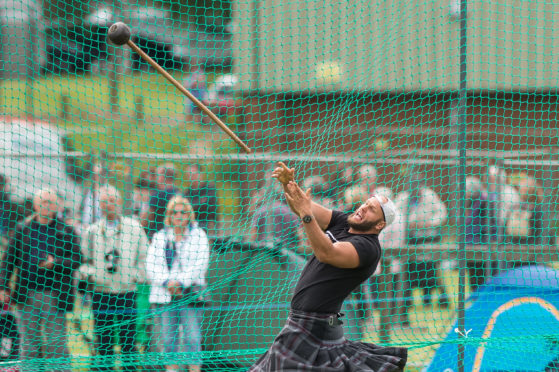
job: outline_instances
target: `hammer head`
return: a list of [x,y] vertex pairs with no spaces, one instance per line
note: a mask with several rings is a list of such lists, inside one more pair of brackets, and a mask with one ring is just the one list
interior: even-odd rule
[[111,42],[116,45],[123,45],[127,43],[130,39],[131,33],[129,26],[122,22],[117,22],[110,26],[108,33],[108,37]]

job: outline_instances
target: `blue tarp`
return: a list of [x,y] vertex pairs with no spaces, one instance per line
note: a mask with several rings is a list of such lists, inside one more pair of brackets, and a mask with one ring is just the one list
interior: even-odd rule
[[[549,364],[559,356],[559,272],[543,266],[531,266],[508,271],[494,278],[482,287],[470,299],[466,306],[464,330],[458,330],[463,334],[467,334],[464,363],[465,371],[544,371]],[[437,351],[426,372],[449,372],[458,371],[458,337],[463,338],[456,332],[456,321],[446,338]]]

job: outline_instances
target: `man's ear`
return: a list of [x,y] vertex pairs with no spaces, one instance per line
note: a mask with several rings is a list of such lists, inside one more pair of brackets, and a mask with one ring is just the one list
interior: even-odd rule
[[386,222],[384,221],[379,221],[375,226],[376,229],[380,231],[381,230],[386,226]]

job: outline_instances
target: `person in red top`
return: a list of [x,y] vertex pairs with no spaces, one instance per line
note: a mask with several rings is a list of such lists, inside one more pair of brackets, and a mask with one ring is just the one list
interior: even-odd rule
[[286,324],[269,349],[248,371],[254,372],[275,371],[319,371],[324,372],[357,371],[387,372],[402,371],[407,361],[407,348],[386,347],[344,339],[340,310],[344,300],[352,291],[372,275],[381,257],[381,248],[377,235],[394,220],[396,213],[394,204],[386,197],[375,195],[366,200],[356,211],[350,214],[331,210],[312,202],[310,189],[304,192],[294,180],[294,169],[289,169],[282,163],[271,173],[283,186],[287,202],[294,213],[300,217],[307,238],[313,253],[302,271],[291,302],[291,310]]

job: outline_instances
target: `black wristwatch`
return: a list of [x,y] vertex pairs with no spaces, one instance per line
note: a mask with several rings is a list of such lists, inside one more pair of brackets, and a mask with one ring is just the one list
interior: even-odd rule
[[313,220],[313,216],[311,215],[306,215],[302,217],[302,222],[305,223],[309,223]]

